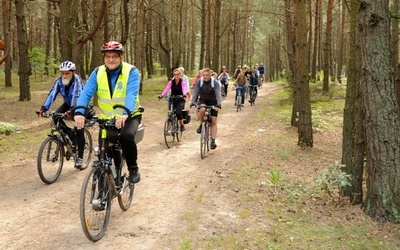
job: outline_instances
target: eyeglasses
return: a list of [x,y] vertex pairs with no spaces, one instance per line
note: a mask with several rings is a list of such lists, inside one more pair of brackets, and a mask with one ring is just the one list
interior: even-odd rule
[[118,55],[114,55],[116,56],[104,56],[104,59],[107,60],[112,60],[110,59],[114,60],[116,60],[121,57]]
[[172,74],[175,76],[180,76],[180,74]]

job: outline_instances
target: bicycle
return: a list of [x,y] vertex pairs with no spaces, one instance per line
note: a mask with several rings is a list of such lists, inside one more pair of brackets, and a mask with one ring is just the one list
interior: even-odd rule
[[224,100],[226,96],[225,93],[225,84],[221,82],[221,91],[220,89],[221,95],[221,99]]
[[236,110],[237,113],[240,109],[241,111],[242,103],[242,92],[240,87],[236,87],[236,92],[237,94],[235,102]]
[[260,76],[258,78],[258,87],[259,89],[262,88],[262,85],[264,81],[264,74],[260,74]]
[[166,146],[169,148],[173,147],[175,143],[175,137],[178,142],[182,141],[182,132],[179,128],[179,125],[178,120],[176,115],[176,111],[173,106],[173,101],[176,100],[181,99],[187,97],[184,95],[176,95],[174,96],[170,96],[169,99],[169,108],[167,118],[165,121],[164,126],[164,138]]
[[[111,119],[97,119],[96,121],[99,125],[99,146],[94,148],[95,154],[99,158],[94,163],[86,175],[83,181],[80,197],[80,217],[82,228],[86,237],[93,242],[100,240],[105,234],[109,222],[111,211],[111,200],[118,196],[118,203],[123,212],[130,208],[134,192],[134,184],[129,182],[129,174],[128,169],[123,167],[125,162],[125,157],[122,151],[118,136],[119,131],[116,129],[115,124],[116,118]],[[144,133],[144,126],[140,123],[134,139],[137,144],[143,139]],[[124,109],[129,117],[131,117],[131,113],[127,107],[117,104],[113,108],[120,108]],[[141,107],[140,112],[145,111]]]
[[197,109],[204,108],[205,108],[205,113],[203,121],[201,125],[200,142],[200,147],[201,159],[204,159],[206,152],[210,151],[211,133],[211,125],[212,127],[211,118],[211,109],[214,109],[214,106],[202,105],[196,107]]
[[249,89],[250,94],[249,101],[252,107],[255,103],[255,101],[257,96],[256,89],[259,86],[255,85],[251,85],[250,84]]
[[[72,129],[64,125],[61,121],[69,116],[64,113],[59,113],[53,112],[51,113],[44,113],[41,115],[45,118],[53,118],[51,124],[55,126],[51,128],[50,133],[42,143],[38,152],[37,163],[37,168],[40,179],[47,184],[52,184],[60,177],[64,163],[64,158],[68,161],[72,158],[75,162],[78,157],[78,151],[76,147],[77,143],[77,133],[76,128]],[[83,164],[79,169],[82,170],[86,169],[90,162],[92,151],[92,137],[87,128],[93,126],[93,121],[89,119],[85,124],[84,133],[85,142]],[[78,106],[73,108],[71,112],[77,108],[82,106]],[[39,116],[40,112],[35,111]]]

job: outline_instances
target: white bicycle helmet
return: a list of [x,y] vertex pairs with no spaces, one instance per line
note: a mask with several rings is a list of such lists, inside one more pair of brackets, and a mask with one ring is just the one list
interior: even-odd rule
[[76,68],[75,64],[69,61],[65,61],[61,63],[59,67],[59,70],[62,71],[75,71],[76,69]]

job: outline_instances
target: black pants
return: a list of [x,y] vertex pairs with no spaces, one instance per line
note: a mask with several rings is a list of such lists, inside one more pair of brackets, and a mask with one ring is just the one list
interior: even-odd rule
[[224,84],[224,92],[225,96],[224,94],[225,98],[227,96],[228,86],[229,85],[226,81],[221,83]]
[[182,114],[182,110],[183,110],[185,105],[185,101],[183,100],[181,101],[177,101],[173,102],[173,107],[176,111],[176,115],[178,120],[182,120],[183,118]]
[[138,115],[127,119],[123,128],[121,128],[119,138],[122,150],[125,156],[128,169],[137,169],[137,146],[134,140],[135,135],[137,131],[139,125],[141,121],[142,116]]
[[[66,134],[67,132],[69,136],[72,141],[75,142],[76,139],[76,141],[78,149],[78,158],[83,158],[85,144],[84,131],[83,129],[77,130],[76,131],[76,136],[75,140],[74,137],[73,139],[74,133],[73,129],[69,128],[61,118],[60,122],[62,127],[63,127],[67,128]],[[70,110],[70,105],[66,103],[64,103],[55,111],[58,113],[64,113],[69,110]]]

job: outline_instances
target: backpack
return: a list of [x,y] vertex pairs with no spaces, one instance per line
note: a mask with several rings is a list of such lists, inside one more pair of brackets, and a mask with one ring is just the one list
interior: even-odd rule
[[[211,78],[211,86],[214,90],[215,83],[214,85],[214,79],[216,78],[212,77]],[[200,89],[202,87],[203,83],[203,78],[200,78]]]

